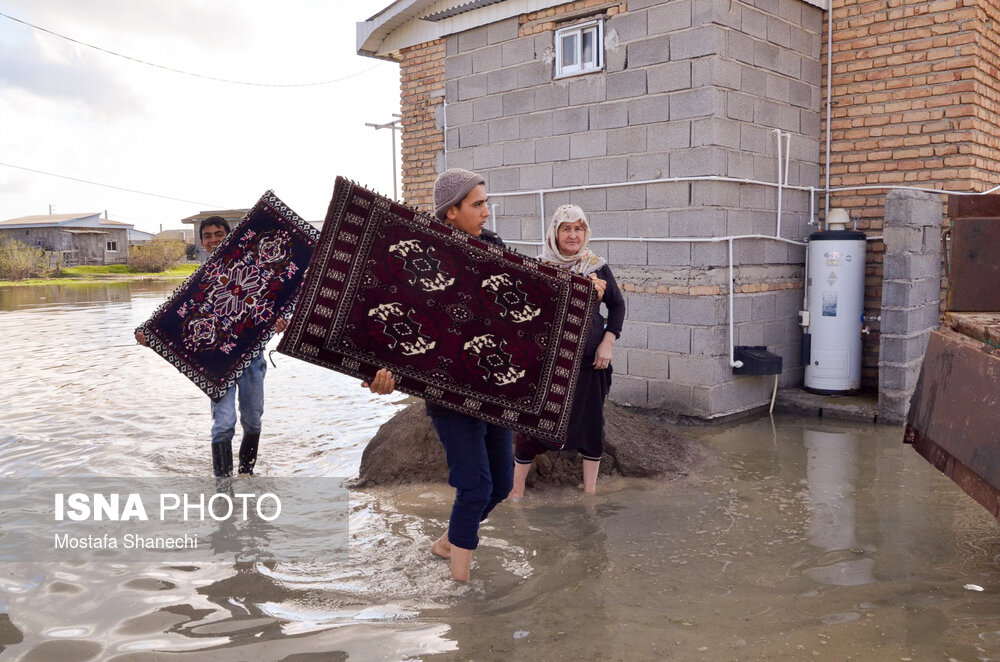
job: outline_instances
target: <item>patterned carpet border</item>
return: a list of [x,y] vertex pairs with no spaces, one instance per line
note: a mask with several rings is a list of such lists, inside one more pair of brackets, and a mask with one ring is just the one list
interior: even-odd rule
[[277,351],[368,381],[383,366],[393,371],[398,390],[473,416],[559,444],[565,439],[586,335],[597,301],[591,282],[486,242],[441,223],[426,214],[399,204],[338,176],[319,243],[315,249],[294,315]]
[[269,190],[258,201],[205,262],[136,330],[144,332],[149,346],[174,366],[212,399],[218,399],[228,391],[257,355],[263,350],[274,331],[274,322],[280,317],[287,317],[292,308],[319,233],[314,227],[300,217]]

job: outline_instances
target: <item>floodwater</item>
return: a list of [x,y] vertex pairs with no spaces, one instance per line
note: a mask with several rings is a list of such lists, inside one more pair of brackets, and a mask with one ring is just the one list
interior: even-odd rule
[[[531,490],[523,502],[502,504],[484,525],[469,584],[452,583],[446,563],[429,555],[430,544],[446,526],[452,493],[446,486],[429,485],[351,492],[349,560],[334,564],[274,563],[21,563],[0,565],[0,659],[20,660],[532,660],[1000,660],[1000,534],[996,521],[902,442],[902,429],[778,415],[724,427],[692,428],[704,455],[688,476],[669,481],[605,479],[592,499],[572,489]],[[0,288],[0,476],[188,476],[208,473],[208,400],[155,353],[135,345],[131,333],[173,289],[174,283]],[[259,470],[271,476],[353,476],[366,441],[401,405],[401,398],[377,398],[349,378],[277,354],[266,381],[267,407]]]

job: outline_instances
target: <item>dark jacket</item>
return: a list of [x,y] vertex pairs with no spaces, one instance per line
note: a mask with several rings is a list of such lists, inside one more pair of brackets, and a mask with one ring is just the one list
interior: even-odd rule
[[608,317],[606,322],[600,311],[600,306],[596,307],[587,338],[583,358],[583,366],[593,365],[597,348],[602,341],[606,331],[614,334],[616,338],[620,338],[626,313],[625,301],[608,264],[605,264],[595,272],[598,278],[606,281],[607,285],[601,301],[608,311]]

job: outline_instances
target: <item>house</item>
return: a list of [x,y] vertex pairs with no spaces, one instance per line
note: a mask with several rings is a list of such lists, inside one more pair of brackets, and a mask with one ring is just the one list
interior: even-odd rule
[[69,266],[93,264],[102,265],[128,263],[129,257],[130,233],[135,231],[133,225],[101,218],[99,213],[81,214],[55,214],[21,217],[0,221],[0,237],[11,238],[28,245],[41,248],[48,253],[51,266]]
[[152,241],[155,235],[152,233],[139,230],[133,228],[128,231],[128,240],[130,245],[137,245],[146,244]]
[[983,192],[1000,180],[1000,126],[994,102],[1000,88],[992,69],[1000,54],[991,26],[998,15],[994,1],[859,3],[842,0],[398,0],[357,26],[357,53],[400,65],[404,200],[430,211],[434,178],[446,167],[464,167],[485,175],[498,230],[509,246],[536,252],[549,214],[560,203],[575,202],[589,212],[596,249],[610,261],[628,302],[625,332],[616,346],[613,400],[645,407],[661,407],[704,420],[765,406],[772,396],[773,377],[734,374],[734,347],[761,346],[782,358],[781,386],[802,384],[800,311],[804,294],[804,242],[831,207],[844,207],[869,238],[866,263],[864,385],[880,392],[880,417],[897,421],[905,410],[930,328],[936,326],[941,265],[932,248],[940,242],[942,191]]
[[154,238],[157,239],[182,241],[183,243],[192,245],[195,243],[194,239],[195,229],[191,228],[182,228],[180,229],[171,229],[163,230],[156,234]]

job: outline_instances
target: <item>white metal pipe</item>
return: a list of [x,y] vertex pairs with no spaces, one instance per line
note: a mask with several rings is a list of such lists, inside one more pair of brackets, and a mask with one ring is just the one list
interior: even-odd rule
[[779,375],[775,373],[774,378],[774,382],[770,404],[769,410],[769,414],[773,416],[773,411],[776,399],[776,395],[778,387]]
[[775,232],[775,236],[780,236],[782,208],[783,178],[782,173],[782,132],[778,129],[773,129],[773,133],[777,136],[777,178],[778,182],[777,189],[777,208]]
[[[736,178],[723,176],[708,175],[704,176],[680,177],[673,177],[623,182],[616,182],[601,184],[580,185],[519,191],[490,193],[490,197],[506,197],[561,192],[622,187],[661,183],[674,183],[704,181],[714,181],[760,185],[772,187],[776,187],[778,183],[746,178]],[[786,188],[804,191],[808,191],[811,187],[795,185],[797,186],[784,186]]]
[[729,283],[729,330],[730,352],[730,366],[734,368],[741,368],[743,365],[742,361],[735,360],[735,347],[734,330],[735,326],[734,315],[734,303],[735,289],[734,268],[733,245],[733,240],[731,237],[728,241]]
[[443,93],[442,98],[442,123],[443,129],[442,128],[443,143],[443,161],[444,169],[448,170],[447,128],[448,130],[447,116],[447,97]]
[[789,171],[790,161],[790,145],[792,134],[789,132],[785,132],[785,162],[783,182],[783,187],[788,188]]
[[[751,179],[716,176],[697,176],[693,177],[678,177],[615,183],[599,184],[508,192],[491,192],[489,197],[508,197],[604,188],[613,188],[625,186],[634,186],[659,183],[672,183],[706,181],[716,181],[778,187],[777,183]],[[827,192],[839,192],[863,190],[911,190],[950,195],[974,196],[991,194],[1000,191],[1000,185],[994,186],[988,190],[979,192],[971,191],[957,191],[914,186],[868,185],[817,189],[811,186],[789,185],[782,185],[786,189],[815,193],[818,189]]]
[[543,244],[545,240],[547,227],[546,222],[545,200],[543,191],[539,191],[539,201],[540,219],[541,223],[540,230],[541,243]]
[[876,185],[862,185],[864,186],[840,187],[829,189],[828,192],[836,192],[866,190],[909,190],[927,192],[948,195],[957,195],[974,196],[991,194],[1000,191],[1000,185],[995,186],[985,191],[980,192],[968,191],[954,191],[942,189],[908,186]]
[[[593,238],[593,242],[639,242],[662,243],[718,243],[733,240],[747,240],[752,239],[777,241],[783,243],[800,246],[806,246],[805,242],[770,235],[756,234],[732,235],[714,237],[672,237],[668,238],[656,237],[651,238],[639,237],[623,237]],[[506,244],[541,245],[543,241],[505,240]]]
[[803,304],[802,311],[808,311],[808,287],[809,269],[808,248],[805,252],[804,272],[803,291]]
[[827,78],[826,101],[826,118],[825,183],[825,216],[829,216],[830,204],[830,173],[831,155],[832,109],[832,85],[833,61],[832,46],[833,0],[828,0],[827,23],[827,47],[826,68]]

